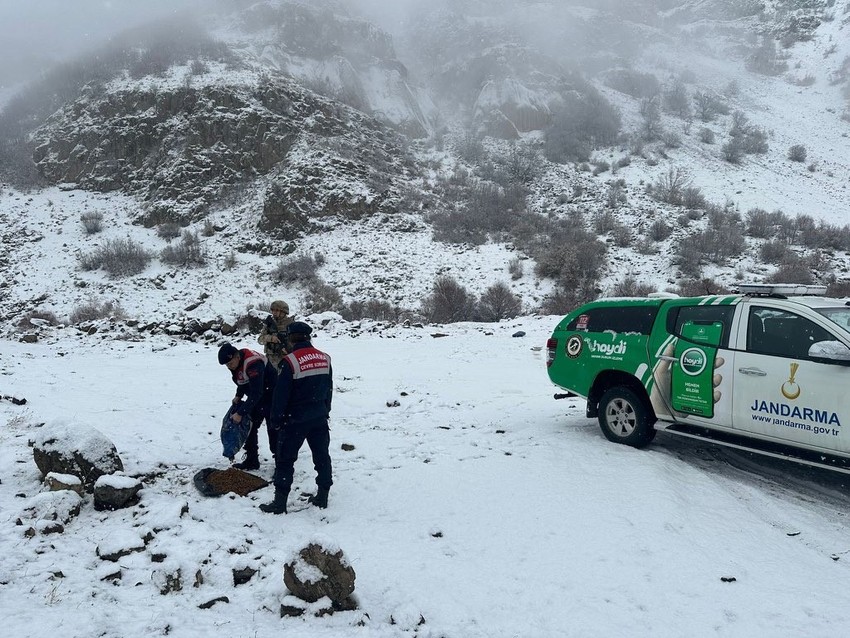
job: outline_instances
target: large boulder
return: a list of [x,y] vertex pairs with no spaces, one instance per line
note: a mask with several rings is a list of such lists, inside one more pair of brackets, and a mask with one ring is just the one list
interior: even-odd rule
[[353,593],[355,586],[355,572],[348,563],[341,550],[332,543],[325,540],[314,540],[295,555],[284,567],[284,583],[293,595],[308,602],[316,602],[325,596],[335,603],[345,601]]
[[123,470],[123,464],[113,443],[102,434],[93,428],[79,424],[59,423],[44,427],[30,440],[35,462],[44,477],[51,473],[76,475],[83,483],[87,492],[91,492],[95,483],[101,476]]

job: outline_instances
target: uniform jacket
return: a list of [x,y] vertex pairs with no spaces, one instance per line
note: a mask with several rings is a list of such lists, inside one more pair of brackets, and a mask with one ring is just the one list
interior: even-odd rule
[[[275,367],[279,367],[282,358],[286,353],[286,342],[285,335],[286,327],[295,320],[293,316],[287,316],[277,323],[278,333],[270,331],[266,322],[262,327],[257,341],[264,346],[264,353],[268,361],[272,363]],[[280,343],[270,342],[269,339],[273,336],[280,336]]]
[[280,427],[284,424],[296,424],[327,419],[331,410],[332,394],[332,370],[330,356],[307,343],[296,343],[292,352],[284,357],[281,363],[273,397],[270,420],[275,427]]
[[232,380],[237,386],[236,396],[245,399],[235,411],[242,416],[249,415],[259,405],[265,391],[265,356],[249,349],[240,349],[242,360],[241,364],[232,374]]

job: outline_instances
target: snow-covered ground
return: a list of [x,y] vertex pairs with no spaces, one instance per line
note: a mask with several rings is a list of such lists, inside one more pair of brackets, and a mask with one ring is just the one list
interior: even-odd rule
[[[23,407],[0,398],[0,587],[5,635],[20,637],[265,636],[408,636],[457,638],[595,636],[840,636],[850,631],[850,520],[850,499],[841,492],[844,480],[779,463],[747,459],[662,435],[643,451],[608,443],[577,400],[555,401],[545,370],[545,342],[558,317],[532,317],[495,325],[460,324],[438,328],[390,327],[330,321],[313,342],[333,356],[335,384],[331,450],[335,481],[327,511],[309,508],[283,516],[264,515],[257,506],[272,496],[270,487],[247,497],[204,498],[190,482],[201,467],[227,467],[218,439],[220,420],[234,389],[226,371],[216,363],[216,348],[159,336],[145,342],[99,341],[67,329],[46,329],[39,344],[0,341],[0,396],[28,399]],[[92,425],[115,443],[128,475],[147,477],[139,506],[98,513],[87,495],[80,514],[61,534],[26,536],[16,521],[44,488],[27,442],[43,428],[64,422]],[[278,611],[285,594],[282,566],[299,548],[317,537],[338,544],[354,568],[360,610],[320,617],[280,618]],[[297,463],[291,506],[316,487],[306,447]],[[121,580],[107,578],[117,567],[98,558],[98,550],[134,545],[150,533],[147,547],[120,560]],[[163,579],[180,568],[183,590],[160,595]],[[234,587],[232,569],[258,569],[250,582]],[[259,474],[269,479],[273,470],[266,452]],[[198,606],[222,595],[230,600],[202,610]],[[204,583],[192,587],[198,571]]]

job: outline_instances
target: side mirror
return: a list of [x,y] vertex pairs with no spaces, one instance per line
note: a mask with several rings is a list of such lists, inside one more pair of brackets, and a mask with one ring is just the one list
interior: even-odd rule
[[822,341],[813,344],[809,349],[808,356],[813,360],[818,362],[850,366],[850,348],[838,341]]

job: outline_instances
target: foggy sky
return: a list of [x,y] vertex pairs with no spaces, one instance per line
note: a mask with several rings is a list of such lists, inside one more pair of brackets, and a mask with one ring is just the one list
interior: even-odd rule
[[203,0],[0,0],[0,89],[32,80],[55,63],[99,46],[116,34],[132,26],[203,4]]

